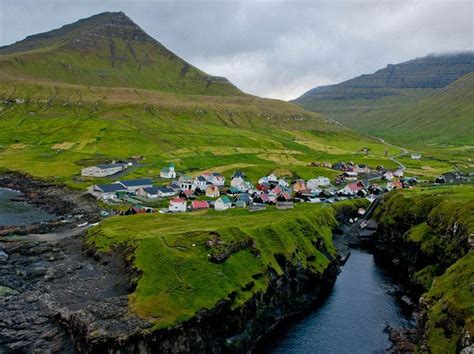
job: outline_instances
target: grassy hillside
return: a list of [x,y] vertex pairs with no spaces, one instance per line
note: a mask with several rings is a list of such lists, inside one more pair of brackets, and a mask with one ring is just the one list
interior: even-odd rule
[[[138,215],[131,217],[117,217],[106,220],[89,232],[88,239],[99,251],[106,252],[116,245],[126,244],[134,249],[134,266],[142,272],[137,288],[130,298],[130,306],[135,313],[152,321],[158,327],[169,326],[190,318],[202,308],[211,309],[220,299],[232,300],[232,306],[239,306],[256,293],[266,290],[270,277],[266,270],[273,269],[277,274],[282,275],[282,268],[276,257],[283,257],[294,264],[300,261],[302,268],[321,275],[336,254],[332,241],[331,229],[336,225],[335,208],[341,208],[341,204],[335,206],[311,205],[298,205],[295,209],[283,212],[273,208],[263,213],[250,213],[246,210],[236,209],[223,213],[209,210],[191,214],[171,215]],[[210,255],[228,252],[230,257],[221,263],[211,262]],[[205,242],[217,238],[224,243],[215,247],[208,247]],[[356,206],[365,201],[355,201],[343,204]],[[237,217],[240,227],[233,226]]]
[[[209,169],[217,170],[229,175],[236,169],[243,169],[253,180],[276,169],[280,174],[308,178],[319,174],[334,176],[334,171],[309,166],[312,161],[327,161],[352,160],[374,166],[380,163],[390,167],[396,167],[385,155],[386,146],[377,141],[362,136],[325,120],[319,116],[282,101],[245,97],[188,96],[142,90],[93,88],[71,85],[26,84],[16,81],[0,87],[2,99],[0,118],[0,167],[20,171],[66,183],[72,186],[82,188],[93,182],[89,179],[78,179],[82,167],[114,159],[122,159],[137,155],[144,156],[143,166],[130,172],[126,177],[145,176],[157,176],[163,164],[173,160],[179,171],[192,174]],[[388,148],[390,155],[400,152],[395,148]],[[361,151],[364,147],[371,148],[367,156]]]
[[408,146],[426,153],[458,159],[466,165],[467,157],[472,156],[474,141],[474,90],[474,54],[467,53],[462,55],[445,56],[421,58],[416,60],[388,67],[370,75],[365,75],[337,85],[315,88],[294,101],[304,108],[322,113],[353,129],[382,137],[392,142]]
[[124,14],[107,12],[90,17],[52,31],[31,36],[17,43],[0,48],[0,75],[6,77],[23,77],[86,85],[116,87],[130,87],[191,94],[212,95],[243,95],[243,93],[224,78],[210,76],[184,61],[148,35]]

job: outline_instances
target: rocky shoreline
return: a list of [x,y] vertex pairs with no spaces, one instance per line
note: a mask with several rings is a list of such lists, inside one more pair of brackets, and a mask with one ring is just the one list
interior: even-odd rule
[[99,209],[96,199],[86,193],[72,190],[64,186],[60,186],[40,180],[34,179],[21,173],[10,172],[0,176],[0,188],[6,188],[19,191],[23,194],[14,200],[25,202],[40,208],[50,213],[58,216],[57,220],[47,222],[18,226],[12,225],[0,226],[0,236],[17,235],[24,235],[34,233],[41,234],[75,226],[79,223],[99,221]]
[[[252,351],[259,340],[266,336],[283,320],[311,306],[331,288],[335,281],[343,258],[334,258],[323,274],[317,275],[282,256],[277,259],[284,273],[279,276],[274,269],[267,269],[265,275],[271,280],[267,291],[257,294],[247,302],[235,308],[230,300],[222,300],[210,309],[204,309],[191,319],[171,328],[154,329],[150,323],[131,314],[128,307],[128,295],[133,291],[138,275],[131,266],[129,250],[119,247],[109,254],[99,254],[85,246],[85,232],[80,235],[54,240],[32,242],[27,237],[5,238],[0,243],[0,352],[26,352],[43,351],[67,353],[77,352],[102,353],[112,349],[116,352],[231,352],[240,353]],[[0,186],[22,191],[29,202],[42,207],[50,212],[70,217],[76,221],[94,221],[99,213],[96,204],[80,193],[39,181],[33,181],[22,175],[8,174],[0,178]]]
[[259,294],[238,308],[232,308],[230,301],[220,301],[213,309],[200,311],[195,317],[172,328],[152,330],[151,324],[136,317],[128,311],[128,295],[133,289],[133,283],[124,275],[130,273],[130,268],[123,262],[125,250],[116,250],[110,255],[91,255],[90,250],[83,247],[83,236],[52,242],[4,242],[1,246],[8,256],[0,261],[0,319],[0,351],[15,352],[29,352],[45,350],[64,353],[75,352],[102,353],[111,349],[117,352],[233,352],[240,353],[250,351],[258,340],[271,331],[281,320],[297,313],[309,306],[333,285],[339,271],[336,261],[320,277],[294,266],[282,257],[281,264],[286,272],[280,277],[270,268],[267,273],[272,277],[268,292]]

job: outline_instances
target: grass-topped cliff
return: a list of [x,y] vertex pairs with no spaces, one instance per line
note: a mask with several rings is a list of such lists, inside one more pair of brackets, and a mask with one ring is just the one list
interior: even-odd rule
[[[261,213],[250,213],[246,210],[236,209],[221,213],[214,211],[205,211],[191,214],[171,215],[154,214],[129,217],[116,217],[107,220],[89,231],[88,242],[101,252],[107,252],[119,245],[126,244],[133,249],[133,265],[142,273],[135,291],[130,297],[130,305],[133,312],[151,321],[158,327],[171,326],[190,318],[203,308],[210,309],[220,300],[230,300],[233,307],[238,307],[257,294],[265,292],[274,272],[278,277],[284,272],[283,263],[287,262],[320,276],[334,259],[336,252],[332,242],[332,230],[336,225],[335,213],[340,207],[362,205],[365,201],[356,201],[334,206],[312,205],[297,205],[295,209],[283,212],[273,208]],[[211,258],[224,254],[224,260],[219,263]]]
[[421,299],[422,311],[421,324],[424,335],[421,342],[431,353],[445,353],[458,352],[467,345],[466,335],[474,336],[474,295],[471,282],[474,277],[474,261],[472,247],[474,232],[474,186],[458,186],[453,187],[422,188],[393,192],[385,197],[382,205],[376,214],[381,226],[377,247],[381,249],[387,260],[397,259],[396,263],[410,279],[411,282],[424,292]]

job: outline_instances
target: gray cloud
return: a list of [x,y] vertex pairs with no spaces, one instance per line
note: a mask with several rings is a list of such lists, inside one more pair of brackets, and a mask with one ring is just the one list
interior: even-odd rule
[[369,73],[393,63],[404,61],[430,53],[473,49],[474,0],[385,0],[274,1],[161,1],[25,0],[0,0],[0,45],[10,44],[28,35],[49,30],[102,11],[123,11],[147,32],[170,49],[194,65],[213,75],[225,76],[246,92],[266,97],[293,99],[314,86],[335,83],[365,73]]

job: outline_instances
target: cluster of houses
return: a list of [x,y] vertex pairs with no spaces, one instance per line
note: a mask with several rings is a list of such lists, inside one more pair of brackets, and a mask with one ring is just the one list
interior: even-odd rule
[[[393,189],[408,187],[416,182],[416,178],[404,178],[401,170],[393,171],[382,171],[381,178],[386,180],[386,185],[374,184],[359,179],[362,174],[367,175],[371,170],[365,165],[346,164],[340,163],[332,167],[342,172],[332,185],[330,178],[321,176],[307,180],[299,179],[287,180],[272,174],[260,178],[255,185],[248,181],[244,172],[236,170],[227,184],[223,174],[216,172],[203,173],[195,177],[183,175],[178,177],[173,164],[161,169],[160,177],[171,180],[166,186],[155,186],[151,179],[120,180],[109,184],[97,184],[88,188],[88,192],[97,198],[106,201],[111,201],[132,196],[142,200],[165,199],[169,202],[168,207],[160,212],[182,212],[212,208],[216,210],[226,210],[234,207],[247,208],[251,211],[264,210],[267,205],[274,205],[279,209],[292,209],[297,202],[328,203],[347,198],[362,197],[370,199],[377,195]],[[131,213],[150,212],[150,209],[140,209],[134,208]]]

